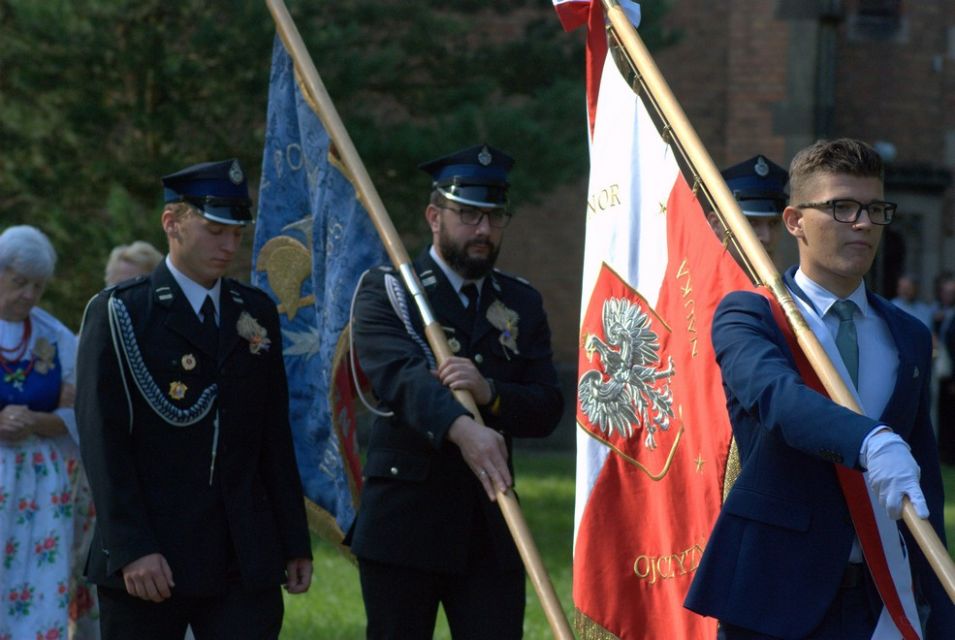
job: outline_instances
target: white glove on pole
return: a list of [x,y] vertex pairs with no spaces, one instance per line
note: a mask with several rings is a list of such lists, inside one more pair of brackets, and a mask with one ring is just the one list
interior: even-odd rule
[[880,503],[886,510],[891,519],[896,520],[901,519],[902,511],[903,497],[908,496],[919,516],[923,519],[929,517],[929,510],[924,496],[919,485],[920,469],[910,452],[910,447],[899,435],[887,429],[883,428],[865,439],[860,455],[860,462],[867,470],[866,478],[868,484],[878,497]]

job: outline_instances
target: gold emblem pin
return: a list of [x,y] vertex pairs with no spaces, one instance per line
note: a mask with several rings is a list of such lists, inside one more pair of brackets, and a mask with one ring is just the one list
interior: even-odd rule
[[190,353],[182,356],[181,361],[181,365],[184,370],[188,371],[192,371],[196,366],[197,362],[195,356]]
[[174,381],[170,383],[169,394],[170,397],[175,400],[182,400],[185,396],[187,389],[187,385],[186,385],[180,381]]

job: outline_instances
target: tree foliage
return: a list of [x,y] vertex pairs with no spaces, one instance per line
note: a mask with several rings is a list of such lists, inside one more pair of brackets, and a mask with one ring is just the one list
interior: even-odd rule
[[[31,223],[48,232],[60,255],[60,265],[43,304],[76,329],[86,300],[101,287],[104,262],[112,246],[140,238],[165,247],[159,224],[161,193],[158,177],[196,162],[238,156],[255,186],[260,167],[274,26],[264,2],[252,0],[0,0],[0,226]],[[464,145],[485,141],[510,151],[518,160],[512,176],[517,206],[586,171],[583,87],[583,32],[563,34],[549,2],[542,0],[402,0],[311,2],[289,0],[289,6],[315,63],[398,229],[417,240],[428,181],[415,165]],[[660,43],[656,16],[647,31]]]

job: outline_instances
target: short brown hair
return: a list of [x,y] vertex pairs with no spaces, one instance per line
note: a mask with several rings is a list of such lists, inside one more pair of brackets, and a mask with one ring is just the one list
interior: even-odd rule
[[175,202],[173,203],[167,203],[164,208],[164,211],[167,210],[171,212],[173,216],[177,221],[181,221],[190,214],[194,214],[198,215],[198,210],[191,204],[184,202]]
[[790,192],[793,196],[793,201],[800,197],[805,186],[815,174],[821,173],[834,174],[845,174],[860,177],[873,177],[884,181],[884,167],[881,157],[872,147],[863,141],[849,138],[841,138],[833,140],[820,140],[801,150],[793,158],[789,169]]

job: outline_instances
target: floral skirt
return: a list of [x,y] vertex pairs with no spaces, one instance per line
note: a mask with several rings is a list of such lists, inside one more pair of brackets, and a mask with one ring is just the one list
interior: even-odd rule
[[66,639],[69,615],[74,506],[69,471],[76,462],[76,449],[67,438],[43,438],[32,436],[18,443],[0,444],[0,542],[4,546],[0,566],[0,640],[29,639],[57,640]]

